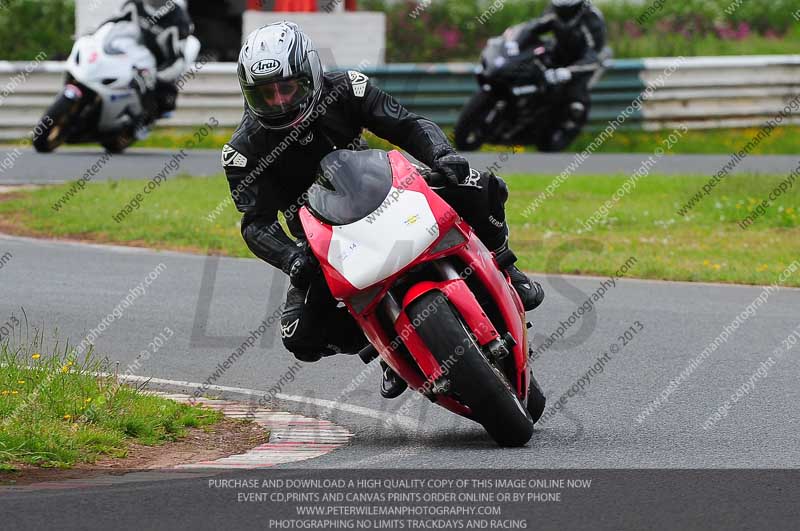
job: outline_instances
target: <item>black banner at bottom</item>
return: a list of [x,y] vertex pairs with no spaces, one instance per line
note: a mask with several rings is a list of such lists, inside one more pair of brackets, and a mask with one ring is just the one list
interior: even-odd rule
[[260,525],[266,529],[624,529],[793,528],[799,526],[800,471],[646,470],[624,471],[596,470],[379,470],[325,470],[297,472],[280,471],[270,474],[249,474],[208,478],[206,487],[220,498],[244,512],[254,511],[265,515]]
[[41,488],[34,486],[0,489],[0,520],[3,529],[50,529],[56,522],[59,529],[241,529],[302,530],[377,529],[388,530],[513,529],[562,530],[681,529],[797,529],[800,525],[800,470],[495,470],[408,470],[268,469],[238,472],[202,471],[181,472],[151,471],[73,480],[64,489],[51,484]]

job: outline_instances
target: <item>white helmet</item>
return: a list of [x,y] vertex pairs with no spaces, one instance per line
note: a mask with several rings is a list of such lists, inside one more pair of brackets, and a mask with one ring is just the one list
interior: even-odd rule
[[241,50],[238,63],[238,79],[248,108],[264,128],[275,130],[286,129],[298,125],[310,116],[322,93],[323,81],[323,69],[319,55],[310,38],[294,23],[284,21],[268,25],[251,32]]

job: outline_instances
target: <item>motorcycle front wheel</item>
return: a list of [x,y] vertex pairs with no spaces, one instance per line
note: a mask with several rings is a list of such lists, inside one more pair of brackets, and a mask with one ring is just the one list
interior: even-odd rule
[[76,101],[61,94],[46,112],[34,129],[34,134],[32,139],[32,143],[36,151],[40,153],[50,153],[63,144],[67,136],[67,127],[75,111],[78,106]]
[[534,423],[540,419],[545,409],[547,400],[538,382],[532,374],[530,380],[528,396],[528,401],[526,407]]
[[505,374],[488,360],[456,311],[439,292],[430,292],[421,296],[410,305],[408,315],[412,322],[419,323],[416,330],[443,370],[443,377],[449,387],[447,393],[471,409],[473,420],[478,421],[499,446],[516,447],[525,445],[532,437],[534,421],[515,393]]
[[489,93],[482,90],[472,96],[463,109],[456,124],[454,132],[454,141],[456,148],[460,151],[476,151],[487,141],[488,133],[486,123],[486,118],[495,106],[495,98]]

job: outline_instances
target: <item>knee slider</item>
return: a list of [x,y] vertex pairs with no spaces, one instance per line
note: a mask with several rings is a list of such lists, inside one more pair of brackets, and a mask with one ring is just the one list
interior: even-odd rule
[[308,363],[313,363],[318,361],[322,358],[322,354],[311,351],[300,351],[296,352],[293,352],[293,354],[297,360]]
[[283,336],[282,341],[285,348],[294,355],[296,359],[305,362],[314,362],[320,360],[323,356],[319,348],[316,348],[302,339],[299,339],[293,336],[289,337]]
[[307,350],[303,350],[301,351],[292,352],[292,353],[296,359],[303,362],[310,363],[317,362],[323,357],[322,354],[313,351]]

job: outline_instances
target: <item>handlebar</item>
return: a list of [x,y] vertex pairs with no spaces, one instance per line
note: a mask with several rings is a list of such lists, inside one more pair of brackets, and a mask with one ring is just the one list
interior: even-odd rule
[[419,172],[428,184],[429,186],[436,187],[444,187],[449,183],[445,176],[441,172],[435,171],[429,168],[423,167],[418,167]]

